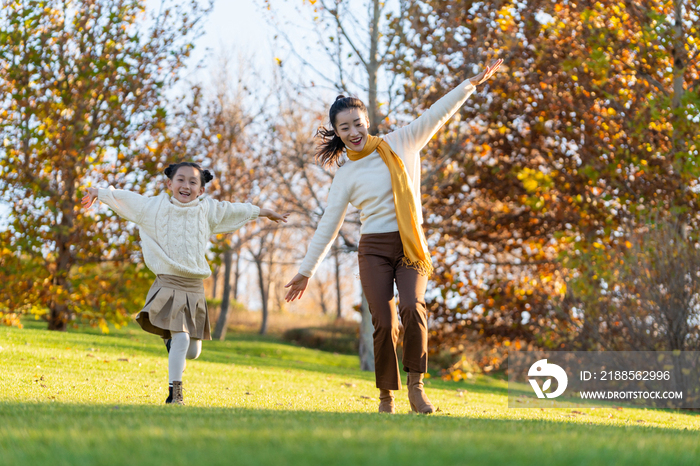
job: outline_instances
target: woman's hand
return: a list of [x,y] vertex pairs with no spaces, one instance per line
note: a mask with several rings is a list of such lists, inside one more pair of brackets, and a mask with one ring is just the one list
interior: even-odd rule
[[308,284],[309,277],[299,274],[298,274],[284,287],[287,288],[291,287],[287,293],[285,297],[286,302],[294,301],[298,296],[299,300],[302,296]]
[[91,188],[89,187],[84,189],[87,194],[83,197],[81,202],[83,208],[88,209],[93,205],[98,196],[98,188]]
[[274,222],[277,223],[280,221],[287,223],[287,217],[291,214],[289,213],[283,214],[279,214],[273,210],[261,208],[260,210],[259,217],[265,217]]
[[503,62],[503,59],[498,59],[490,64],[486,69],[474,77],[470,78],[470,82],[475,86],[479,85],[489,79],[498,69]]

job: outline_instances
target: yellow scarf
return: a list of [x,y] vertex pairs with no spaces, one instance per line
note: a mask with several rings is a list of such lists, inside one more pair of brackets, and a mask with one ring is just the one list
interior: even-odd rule
[[382,138],[368,135],[366,144],[361,152],[352,151],[348,148],[347,153],[350,160],[354,161],[362,159],[376,150],[390,171],[393,194],[398,226],[405,256],[402,260],[403,265],[416,270],[422,275],[429,276],[434,272],[424,233],[421,226],[417,220],[417,209],[414,194],[403,162],[400,158]]

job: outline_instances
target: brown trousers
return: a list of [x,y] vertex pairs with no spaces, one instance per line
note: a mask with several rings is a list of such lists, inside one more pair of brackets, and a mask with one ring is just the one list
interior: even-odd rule
[[403,354],[402,363],[406,372],[427,373],[427,313],[425,303],[425,294],[428,278],[401,264],[404,254],[399,232],[373,234],[362,234],[359,245],[358,256],[361,284],[368,302],[374,328],[375,374],[377,388],[392,390],[401,390],[400,375],[396,350],[399,334],[399,329],[394,296],[394,281],[399,293],[399,312],[404,329]]

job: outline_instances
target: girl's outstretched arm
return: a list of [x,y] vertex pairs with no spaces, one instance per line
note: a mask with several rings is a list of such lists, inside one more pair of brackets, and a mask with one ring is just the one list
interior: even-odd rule
[[282,222],[287,224],[287,219],[290,213],[280,214],[272,210],[264,208],[260,209],[259,217],[265,217],[272,221],[276,223]]
[[88,187],[84,189],[86,193],[81,202],[83,208],[88,209],[92,206],[97,199],[98,195],[98,191],[97,188]]
[[202,201],[209,204],[207,218],[212,234],[229,233],[237,230],[250,221],[257,219],[260,215],[260,208],[249,203],[239,203],[224,201],[219,201],[209,198],[207,198]]
[[89,209],[97,199],[106,204],[121,217],[127,220],[138,224],[141,220],[143,210],[148,198],[139,194],[130,191],[115,189],[111,185],[108,189],[88,188],[84,188],[86,193],[81,202],[84,208]]

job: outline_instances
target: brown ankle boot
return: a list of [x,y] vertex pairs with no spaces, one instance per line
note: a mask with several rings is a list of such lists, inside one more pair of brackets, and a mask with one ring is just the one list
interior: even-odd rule
[[173,381],[172,400],[171,404],[183,405],[185,404],[183,400],[183,386],[182,381]]
[[394,396],[391,390],[380,389],[380,397],[379,395],[380,402],[378,412],[381,413],[387,413],[394,414],[395,412],[394,400]]
[[411,407],[414,412],[425,414],[435,413],[435,409],[425,393],[423,389],[423,373],[408,372],[408,396]]

